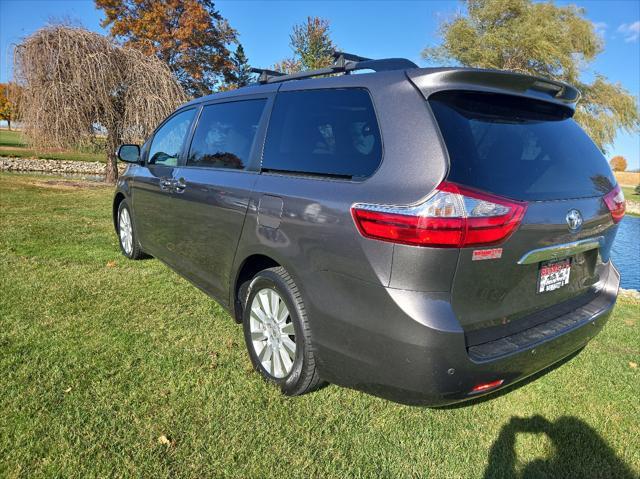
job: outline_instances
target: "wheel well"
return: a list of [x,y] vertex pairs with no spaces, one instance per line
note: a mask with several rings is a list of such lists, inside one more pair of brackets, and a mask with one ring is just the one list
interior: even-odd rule
[[248,281],[261,271],[270,268],[280,266],[276,261],[269,257],[264,255],[256,254],[245,259],[240,269],[235,282],[234,293],[234,318],[237,323],[241,323],[243,314],[242,295],[246,292],[242,290],[248,286]]
[[112,215],[114,227],[117,233],[117,217],[118,211],[120,204],[125,198],[124,194],[120,193],[117,193],[114,199],[113,204]]

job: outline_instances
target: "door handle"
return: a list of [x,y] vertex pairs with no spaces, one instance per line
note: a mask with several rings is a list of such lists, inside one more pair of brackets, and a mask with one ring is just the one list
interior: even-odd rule
[[186,182],[183,177],[178,180],[174,180],[173,184],[174,190],[177,193],[183,193],[187,186]]
[[159,179],[159,183],[161,190],[166,191],[170,191],[170,190],[174,183],[172,179],[164,178]]

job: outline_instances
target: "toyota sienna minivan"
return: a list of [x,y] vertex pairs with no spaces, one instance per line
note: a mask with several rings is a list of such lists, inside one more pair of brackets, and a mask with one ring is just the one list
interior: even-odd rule
[[328,382],[350,387],[403,403],[440,406],[467,400],[504,388],[560,362],[583,348],[603,327],[615,304],[620,277],[610,259],[611,247],[626,207],[623,194],[602,154],[572,117],[580,93],[568,84],[509,72],[460,68],[420,68],[405,59],[372,60],[342,53],[331,68],[288,75],[259,69],[259,80],[251,86],[195,99],[175,110],[142,146],[122,145],[117,156],[130,165],[118,182],[112,213],[123,254],[134,260],[149,255],[160,260],[224,306],[243,327],[248,353],[256,370],[288,395],[305,394]]

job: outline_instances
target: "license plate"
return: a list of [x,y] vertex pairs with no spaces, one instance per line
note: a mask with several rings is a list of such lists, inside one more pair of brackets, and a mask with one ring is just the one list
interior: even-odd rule
[[570,276],[571,262],[570,258],[557,261],[552,261],[540,263],[538,283],[538,293],[542,293],[556,290],[568,284]]

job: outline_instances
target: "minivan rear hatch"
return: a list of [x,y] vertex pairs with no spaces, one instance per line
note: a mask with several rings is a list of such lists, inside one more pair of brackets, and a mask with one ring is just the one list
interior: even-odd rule
[[[560,102],[544,101],[526,96],[475,90],[447,90],[425,94],[439,127],[449,159],[449,170],[445,181],[526,204],[526,212],[517,230],[507,239],[496,245],[461,249],[452,288],[452,304],[467,337],[468,345],[480,344],[530,327],[543,320],[564,314],[594,299],[601,277],[605,276],[610,247],[615,234],[615,220],[603,198],[617,187],[615,179],[603,155],[580,127],[572,118],[573,110]],[[572,249],[565,245],[580,245]]]

